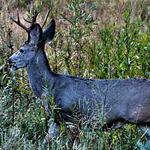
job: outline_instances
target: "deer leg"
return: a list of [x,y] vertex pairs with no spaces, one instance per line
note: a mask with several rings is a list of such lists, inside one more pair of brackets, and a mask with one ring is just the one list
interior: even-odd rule
[[[46,125],[49,126],[49,127],[47,127],[48,132],[46,136],[45,137],[43,144],[46,145],[53,139],[57,137],[59,133],[59,125],[60,124],[56,123],[58,121],[54,122],[53,122],[49,125],[51,126],[48,125],[48,121],[46,121]],[[46,112],[48,116],[47,120],[48,118],[49,120],[50,114],[50,105],[48,101],[47,102],[46,97],[43,93],[42,98],[42,105],[43,105]],[[55,117],[54,120],[56,120]]]
[[48,101],[46,97],[47,96],[46,93],[43,93],[41,97],[42,103],[43,106],[48,115],[50,114],[50,106]]
[[48,132],[49,137],[52,138],[56,138],[58,136],[59,132],[59,125],[57,123],[53,122],[50,126]]
[[48,115],[50,114],[50,106],[48,101],[44,100],[42,100],[42,105],[43,105],[45,110]]
[[58,137],[59,133],[59,127],[60,127],[57,123],[53,122],[52,122],[49,127],[47,135],[46,135],[43,143],[45,144],[43,145],[48,145],[46,144],[50,143],[51,140]]

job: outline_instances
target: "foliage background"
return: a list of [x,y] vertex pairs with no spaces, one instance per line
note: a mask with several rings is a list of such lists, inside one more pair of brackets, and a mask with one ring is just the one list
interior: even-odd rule
[[[37,9],[40,13],[38,20],[41,24],[45,14],[48,9],[51,9],[49,20],[54,17],[56,21],[56,35],[53,41],[46,46],[46,52],[49,59],[50,66],[52,70],[59,73],[68,74],[90,78],[110,79],[117,78],[150,78],[150,25],[149,21],[150,17],[150,2],[147,0],[96,0],[73,0],[75,1],[67,0],[28,0],[1,0],[0,11],[0,123],[0,147],[3,149],[46,149],[42,143],[47,131],[47,125],[51,120],[48,121],[45,113],[41,105],[41,101],[34,96],[30,89],[25,69],[20,70],[15,74],[11,74],[9,71],[9,66],[7,62],[8,57],[18,49],[20,45],[28,37],[21,29],[11,22],[10,16],[16,16],[16,10],[19,9],[20,15],[30,19],[33,10]],[[145,150],[150,149],[150,145],[147,141],[145,135],[138,130],[135,125],[126,125],[120,129],[114,130],[106,132],[102,131],[101,125],[98,130],[89,130],[89,128],[85,126],[81,128],[79,136],[70,148],[70,139],[75,133],[72,131],[68,132],[62,127],[61,135],[57,139],[53,140],[47,149],[94,149],[104,150],[115,149],[119,150],[130,149],[136,149]]]

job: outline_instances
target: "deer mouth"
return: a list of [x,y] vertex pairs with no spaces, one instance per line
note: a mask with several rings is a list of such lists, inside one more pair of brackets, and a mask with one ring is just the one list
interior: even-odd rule
[[16,63],[11,63],[10,66],[10,70],[12,71],[16,71],[17,69]]
[[26,66],[26,64],[24,64],[21,62],[15,63],[17,62],[11,62],[10,65],[10,69],[11,71],[15,71],[21,68],[25,68]]
[[9,59],[8,62],[9,62],[10,70],[12,71],[16,71],[17,69],[16,63],[12,61]]

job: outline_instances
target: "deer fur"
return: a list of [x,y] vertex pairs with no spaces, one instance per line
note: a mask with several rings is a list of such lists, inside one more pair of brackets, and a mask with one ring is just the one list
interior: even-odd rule
[[[86,120],[95,120],[99,118],[101,113],[103,113],[105,120],[105,124],[111,124],[122,121],[123,122],[134,123],[140,126],[149,126],[150,122],[150,80],[146,79],[116,79],[110,80],[104,79],[100,80],[92,79],[88,79],[72,76],[54,73],[50,68],[48,62],[44,49],[45,44],[53,39],[55,32],[55,22],[53,19],[43,32],[40,25],[36,23],[32,26],[28,32],[28,41],[15,53],[8,59],[13,69],[16,70],[20,68],[26,68],[32,90],[36,96],[42,99],[43,95],[46,96],[50,96],[54,97],[54,101],[56,106],[60,108],[59,114],[56,113],[56,118],[54,118],[54,123],[52,123],[48,132],[50,137],[56,137],[59,133],[58,134],[59,126],[61,121],[65,122],[69,121],[73,121],[73,115],[76,110],[79,115],[79,119],[83,118]],[[44,108],[48,111],[50,111],[47,103]],[[47,88],[50,95],[45,92],[44,88]]]

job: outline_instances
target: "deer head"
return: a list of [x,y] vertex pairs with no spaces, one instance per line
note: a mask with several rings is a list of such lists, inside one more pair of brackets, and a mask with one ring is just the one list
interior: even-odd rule
[[44,47],[45,43],[52,40],[54,36],[55,32],[55,21],[53,18],[47,27],[44,31],[42,29],[45,24],[48,17],[49,11],[47,14],[44,22],[42,26],[39,25],[41,24],[36,23],[36,19],[38,15],[38,14],[37,10],[32,17],[32,19],[33,20],[29,21],[25,19],[24,20],[31,24],[29,28],[28,28],[22,24],[20,20],[18,10],[17,12],[17,20],[11,18],[13,21],[14,22],[22,28],[28,33],[28,40],[23,44],[22,45],[19,50],[12,55],[8,60],[11,66],[11,69],[15,71],[16,70],[20,68],[22,68],[26,67],[31,63],[33,59],[36,55],[39,50],[44,50]]

